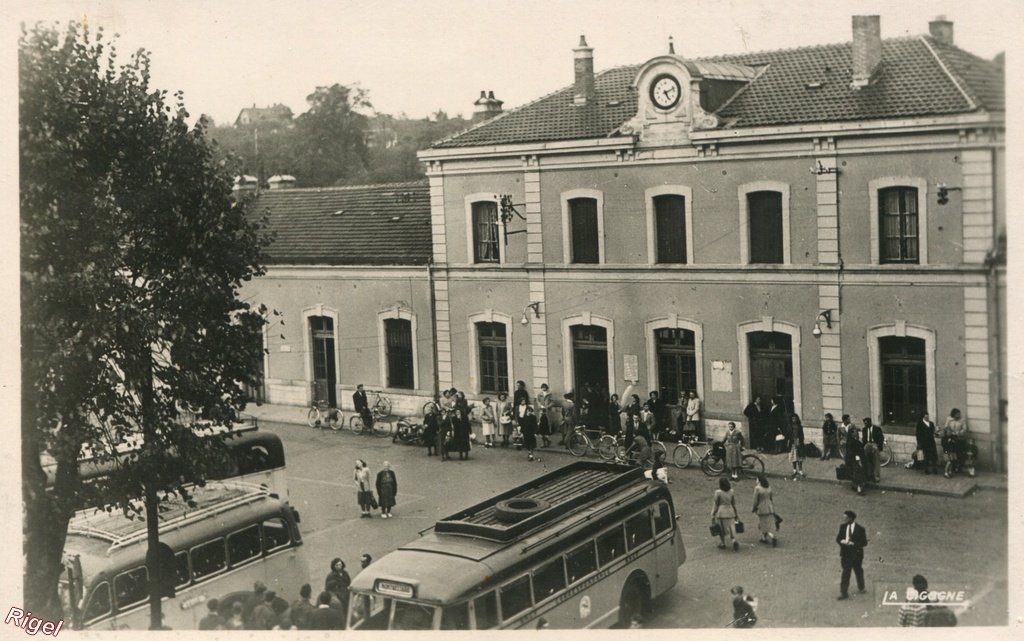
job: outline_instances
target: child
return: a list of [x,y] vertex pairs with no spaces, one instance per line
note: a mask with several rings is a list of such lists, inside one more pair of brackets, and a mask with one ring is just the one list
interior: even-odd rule
[[757,621],[757,617],[755,612],[757,605],[757,600],[751,596],[744,596],[742,586],[736,586],[730,590],[733,597],[733,618],[732,625],[737,628],[751,628],[755,626]]
[[493,439],[496,432],[495,427],[495,414],[489,397],[484,397],[483,402],[484,406],[481,412],[481,418],[482,430],[485,440],[485,448],[493,448]]

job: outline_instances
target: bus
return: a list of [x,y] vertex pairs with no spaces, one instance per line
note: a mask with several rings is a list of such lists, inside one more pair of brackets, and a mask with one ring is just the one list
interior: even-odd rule
[[646,480],[642,468],[581,460],[442,519],[420,533],[420,537],[374,562],[352,580],[348,628],[373,630],[394,629],[530,629],[543,618],[551,628],[627,627],[633,617],[648,615],[653,600],[676,585],[678,570],[686,556],[671,495],[664,483]]
[[[207,614],[206,600],[216,597],[221,601],[221,613],[230,616],[232,604],[251,595],[255,581],[261,581],[280,595],[293,595],[309,576],[295,511],[287,502],[272,496],[266,487],[230,481],[213,483],[191,489],[192,506],[179,499],[161,502],[160,540],[173,553],[176,581],[175,596],[163,598],[164,625],[173,629],[197,629],[199,620]],[[108,512],[91,509],[76,513],[69,524],[63,558],[64,567],[58,588],[73,629],[148,629],[150,621],[147,565],[147,528],[144,519],[129,519],[119,511]]]
[[[274,494],[285,499],[289,498],[284,449],[281,439],[275,433],[259,431],[255,416],[250,421],[236,424],[229,430],[235,435],[224,440],[230,454],[230,460],[227,465],[212,471],[208,480],[220,480],[231,479],[265,486]],[[115,468],[115,461],[108,459],[100,461],[84,448],[79,460],[79,476],[83,483],[88,483],[94,479],[106,476]],[[197,424],[192,429],[202,437],[212,437],[228,433],[228,428]],[[47,478],[47,485],[52,486],[56,473],[56,464],[52,457],[43,454],[43,468]],[[140,443],[129,440],[117,447],[118,456],[123,458],[140,447]],[[83,504],[77,505],[79,509],[96,506]]]

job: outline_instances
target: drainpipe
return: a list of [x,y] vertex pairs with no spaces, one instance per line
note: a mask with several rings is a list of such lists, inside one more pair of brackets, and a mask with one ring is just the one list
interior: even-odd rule
[[433,372],[433,399],[436,403],[440,396],[439,383],[437,337],[436,325],[437,321],[436,310],[436,300],[434,287],[433,266],[433,259],[432,255],[428,260],[426,268],[430,301],[432,362]]

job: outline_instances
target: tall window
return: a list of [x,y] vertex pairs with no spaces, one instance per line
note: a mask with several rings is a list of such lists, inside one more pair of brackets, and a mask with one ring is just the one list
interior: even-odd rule
[[898,424],[913,425],[927,408],[927,390],[925,344],[924,339],[909,337],[881,337],[879,342],[882,376],[882,419],[884,424]]
[[414,389],[413,345],[412,340],[411,321],[404,319],[384,319],[385,329],[387,369],[387,377],[388,387],[410,389]]
[[476,323],[479,344],[478,348],[480,368],[481,392],[495,394],[509,391],[508,368],[508,359],[506,337],[506,327],[503,323],[487,322]]
[[499,232],[497,206],[495,202],[484,201],[472,203],[472,218],[474,246],[474,263],[500,262],[499,246]]
[[747,194],[748,202],[750,263],[779,264],[784,263],[784,244],[782,201],[782,194],[774,191],[758,191]]
[[594,264],[599,263],[599,246],[597,201],[592,198],[577,198],[569,200],[569,215],[571,230],[571,262],[576,263]]
[[669,194],[654,197],[657,262],[671,264],[685,264],[687,260],[686,251],[685,198],[680,195]]
[[695,332],[679,328],[663,328],[655,330],[659,385],[663,390],[664,398],[674,403],[681,391],[697,390],[695,346]]
[[918,226],[918,192],[916,188],[908,187],[893,187],[878,190],[879,206],[880,263],[919,263]]

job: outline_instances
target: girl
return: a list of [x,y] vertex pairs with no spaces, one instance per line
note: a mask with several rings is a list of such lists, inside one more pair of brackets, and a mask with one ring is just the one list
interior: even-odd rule
[[759,521],[758,528],[761,534],[760,538],[761,542],[766,543],[770,541],[773,547],[777,547],[777,522],[775,516],[772,491],[767,478],[764,474],[759,474],[754,490],[753,507],[752,511],[758,516]]
[[508,447],[511,434],[512,434],[512,423],[511,406],[507,399],[507,393],[499,392],[495,405],[495,414],[501,427],[502,447]]
[[739,544],[735,537],[734,524],[738,515],[735,505],[735,497],[728,479],[721,478],[719,482],[719,489],[715,491],[713,503],[712,522],[719,524],[720,549],[726,549],[725,536],[727,532],[732,542],[733,551],[739,551]]
[[362,512],[361,518],[371,518],[370,509],[371,511],[373,500],[373,494],[370,483],[370,474],[366,462],[360,459],[356,459],[355,468],[353,477],[357,490],[357,500]]
[[737,430],[735,422],[728,422],[728,430],[723,440],[726,452],[725,462],[728,469],[733,480],[738,480],[742,465],[742,451],[745,444],[743,433]]
[[483,402],[484,406],[481,412],[481,417],[482,433],[485,439],[485,448],[489,448],[493,447],[493,440],[495,433],[495,420],[494,408],[489,397],[484,397]]
[[793,474],[791,478],[795,480],[806,476],[802,469],[803,457],[801,450],[804,444],[804,434],[801,422],[797,414],[793,414],[790,418],[789,440],[790,444],[789,460],[793,467]]

